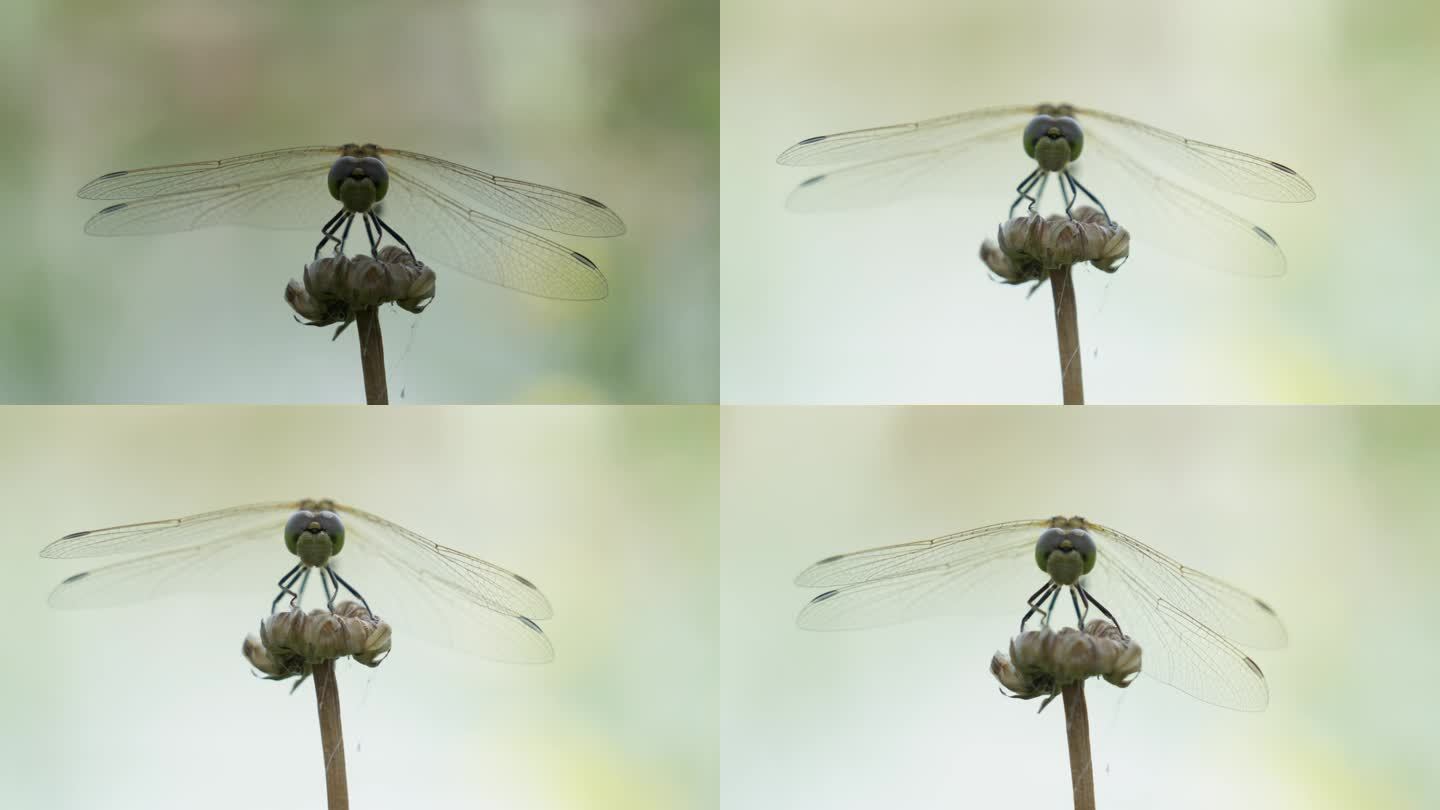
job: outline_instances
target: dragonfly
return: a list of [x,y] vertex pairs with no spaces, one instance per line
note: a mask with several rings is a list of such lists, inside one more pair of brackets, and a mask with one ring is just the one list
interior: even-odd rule
[[[374,514],[324,498],[239,506],[173,519],[130,524],[70,534],[44,547],[42,557],[63,559],[129,554],[140,556],[71,575],[51,592],[48,603],[60,609],[111,607],[189,591],[208,593],[224,588],[249,590],[272,578],[282,559],[278,553],[281,539],[293,562],[276,583],[279,592],[269,606],[273,613],[287,595],[290,608],[300,608],[311,575],[318,575],[329,609],[344,590],[386,620],[400,636],[410,634],[479,657],[518,663],[543,663],[554,658],[551,644],[537,622],[554,615],[548,600],[532,582],[517,574],[453,548],[446,547]],[[370,598],[361,595],[355,586],[364,587]]]
[[[1286,632],[1275,611],[1263,601],[1220,580],[1179,563],[1124,533],[1079,517],[1052,517],[995,524],[932,539],[830,556],[805,569],[796,579],[798,586],[826,588],[800,611],[798,625],[811,630],[859,629],[943,614],[982,614],[1025,607],[1020,630],[1038,612],[1044,624],[1071,605],[1082,629],[1092,606],[1144,649],[1143,673],[1203,701],[1227,708],[1257,711],[1268,705],[1268,689],[1262,670],[1239,646],[1278,650],[1287,643]],[[1037,572],[1024,561],[1027,556],[1044,572],[1045,582],[1027,598]],[[1058,604],[1063,591],[1069,593],[1069,606]]]
[[[1187,264],[1244,275],[1280,276],[1288,266],[1279,244],[1268,232],[1191,187],[1195,181],[1224,192],[1271,202],[1303,202],[1315,199],[1313,187],[1294,170],[1275,161],[1199,141],[1114,113],[1066,104],[1038,104],[987,108],[920,121],[806,138],[779,155],[778,163],[796,166],[855,164],[806,179],[791,193],[786,204],[793,210],[807,212],[879,205],[917,193],[982,193],[1022,175],[1010,213],[1026,200],[1028,212],[1036,212],[1050,179],[1055,176],[1067,216],[1082,195],[1131,232],[1132,237]],[[1120,202],[1107,208],[1091,190],[1110,196],[1112,190]]]
[[169,233],[220,225],[307,229],[323,222],[315,258],[328,243],[340,254],[356,217],[364,223],[372,256],[386,234],[417,256],[399,230],[411,236],[425,261],[538,297],[568,300],[595,300],[608,295],[608,284],[595,263],[581,254],[513,223],[575,237],[613,237],[626,233],[621,217],[596,199],[551,187],[495,175],[432,156],[370,144],[352,144],[288,148],[223,159],[110,172],[90,182],[77,193],[83,199],[124,200],[100,210],[85,223],[86,233],[105,236]]

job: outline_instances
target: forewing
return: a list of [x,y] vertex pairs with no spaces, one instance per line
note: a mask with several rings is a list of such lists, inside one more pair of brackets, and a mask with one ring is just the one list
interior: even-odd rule
[[[1165,163],[1216,188],[1262,200],[1282,202],[1303,202],[1315,199],[1314,189],[1298,173],[1283,164],[1239,151],[1194,140],[1126,117],[1091,109],[1076,109],[1076,117],[1086,132],[1087,146],[1093,130],[1104,132],[1118,144],[1129,144],[1137,153]],[[1101,127],[1092,127],[1092,120],[1103,122]]]
[[468,208],[478,206],[488,208],[518,222],[551,231],[575,236],[608,237],[624,234],[627,229],[618,215],[598,200],[552,187],[494,175],[442,159],[403,150],[381,149],[389,168],[451,195]]
[[277,543],[283,543],[283,527],[290,514],[299,507],[298,501],[243,505],[174,519],[122,525],[70,534],[46,546],[41,552],[41,557],[52,558],[90,557],[124,553],[153,552],[193,545],[223,545],[242,542],[259,537],[272,536]]
[[1034,537],[1012,537],[1007,543],[989,543],[984,553],[970,555],[962,565],[926,569],[912,574],[882,578],[828,590],[812,599],[800,612],[797,622],[801,628],[816,630],[850,630],[885,625],[933,616],[960,614],[975,616],[1010,615],[1017,621],[1026,611],[1025,599],[1047,577],[1030,562]]
[[136,200],[213,188],[262,183],[302,170],[319,172],[316,181],[321,191],[325,191],[325,179],[329,166],[340,154],[340,148],[333,146],[310,146],[269,151],[219,160],[187,163],[112,172],[95,179],[80,189],[78,196],[85,199],[116,200]]
[[446,596],[459,597],[496,612],[539,620],[551,618],[553,611],[546,597],[526,578],[461,551],[438,544],[412,531],[371,513],[342,505],[336,507],[346,527],[346,547],[337,558],[348,569],[372,559],[389,566],[392,574],[421,586],[446,587]]
[[422,262],[447,267],[491,283],[541,297],[565,300],[596,300],[607,296],[608,284],[596,265],[582,254],[483,213],[466,208],[460,202],[397,168],[391,168],[391,185],[381,211],[382,218],[406,239]]
[[[939,569],[960,573],[998,558],[1008,558],[1019,550],[1032,549],[1049,520],[1024,520],[991,525],[932,539],[870,549],[828,557],[810,566],[796,578],[796,585],[811,587],[833,587],[858,584]],[[1031,564],[1036,577],[1045,576]]]
[[[1132,587],[1151,604],[1167,604],[1233,641],[1246,646],[1276,650],[1287,645],[1287,634],[1276,612],[1264,601],[1205,573],[1187,567],[1133,538],[1111,528],[1091,524],[1092,534],[1102,541],[1096,571],[1106,567],[1118,568]],[[1103,601],[1105,596],[1096,594]]]
[[971,195],[994,195],[997,201],[1006,199],[1010,188],[1035,167],[1014,138],[1013,128],[1006,127],[942,149],[935,149],[870,162],[814,176],[801,183],[787,198],[787,207],[798,212],[812,212],[878,206],[909,197],[929,193],[963,193]]
[[875,161],[954,147],[976,137],[992,135],[998,130],[1008,130],[1014,137],[1017,151],[1022,150],[1021,136],[1024,126],[1036,113],[1036,104],[982,109],[915,122],[865,129],[807,138],[784,151],[776,160],[783,165],[808,166]]
[[270,178],[264,182],[220,186],[115,204],[96,213],[85,225],[85,233],[104,236],[172,233],[213,226],[228,225],[319,230],[340,205],[328,194],[324,169],[304,168]]

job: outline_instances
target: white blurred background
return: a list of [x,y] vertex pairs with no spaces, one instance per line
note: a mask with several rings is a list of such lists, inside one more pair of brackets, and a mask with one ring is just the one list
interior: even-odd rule
[[[0,401],[33,403],[154,402],[363,403],[356,335],[297,325],[281,294],[312,254],[325,213],[310,232],[215,227],[191,233],[118,238],[87,237],[82,226],[106,203],[75,198],[83,183],[117,169],[210,160],[286,147],[368,141],[443,157],[479,169],[592,196],[612,207],[628,224],[628,234],[614,239],[554,238],[594,260],[609,281],[610,297],[594,303],[537,299],[438,268],[436,302],[420,317],[392,307],[382,311],[392,402],[714,402],[718,389],[717,5],[656,0],[559,0],[542,4],[515,2],[332,0],[302,3],[237,3],[220,0],[123,0],[116,2],[5,0],[0,3],[0,163],[5,292],[0,298]],[[357,226],[350,252],[364,246]]]
[[[329,495],[531,578],[554,604],[556,618],[542,623],[556,650],[555,661],[538,667],[492,663],[416,641],[397,627],[394,653],[374,671],[346,661],[338,667],[352,807],[649,808],[713,807],[717,790],[716,414],[713,409],[642,408],[310,409],[81,408],[7,409],[0,430],[0,510],[8,517],[0,550],[0,601],[7,624],[0,691],[0,805],[10,808],[248,808],[273,804],[320,808],[324,787],[313,687],[257,680],[239,654],[242,638],[257,629],[289,560],[277,533],[274,574],[246,591],[231,585],[122,608],[60,611],[47,607],[46,595],[62,578],[118,558],[50,560],[37,556],[45,544],[69,532],[261,501]],[[220,584],[228,571],[204,572]]]
[[1069,807],[1069,773],[1061,707],[1006,699],[987,669],[991,655],[1005,647],[1023,610],[1008,619],[939,618],[861,631],[820,633],[797,629],[795,615],[819,591],[793,586],[794,575],[825,556],[1018,519],[1077,513],[1130,534],[1184,563],[1228,581],[1273,604],[1290,633],[1287,649],[1250,651],[1270,683],[1270,705],[1263,713],[1243,713],[1205,704],[1143,675],[1125,691],[1094,680],[1087,689],[1099,806],[1114,808],[1431,808],[1440,803],[1440,778],[1432,767],[1439,705],[1428,682],[1440,659],[1433,641],[1431,574],[1440,558],[1432,537],[1440,512],[1432,491],[1440,466],[1440,413],[1433,409],[1361,408],[1046,408],[925,408],[727,409],[723,420],[721,721],[724,806],[737,809],[802,808]]
[[1318,191],[1317,201],[1295,205],[1260,202],[1215,192],[1213,198],[1272,232],[1290,259],[1288,276],[1261,280],[1187,268],[1139,251],[1113,278],[1089,268],[1079,273],[1080,328],[1088,402],[1257,402],[1432,401],[1440,392],[1433,357],[1440,330],[1429,304],[1440,291],[1429,241],[1434,169],[1427,155],[1439,113],[1421,101],[1440,89],[1440,6],[1411,0],[1158,3],[1142,0],[1032,3],[828,0],[726,2],[722,22],[723,401],[737,403],[1059,402],[1059,377],[1049,290],[1026,301],[1024,289],[993,284],[976,254],[983,238],[992,237],[1027,169],[1017,137],[1018,174],[994,187],[845,213],[796,215],[783,207],[788,191],[815,171],[775,165],[779,152],[806,136],[910,121],[993,105],[1065,101],[1131,116],[1190,137],[1266,156],[1296,168]]

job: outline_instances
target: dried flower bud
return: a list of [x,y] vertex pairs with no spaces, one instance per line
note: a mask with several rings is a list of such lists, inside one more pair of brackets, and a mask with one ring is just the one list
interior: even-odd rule
[[261,624],[259,636],[248,636],[242,646],[242,652],[256,670],[273,680],[308,676],[317,663],[348,656],[367,666],[376,667],[388,654],[391,648],[392,631],[388,623],[373,616],[361,605],[348,601],[338,604],[334,613],[322,609],[306,612],[295,610],[270,615]]
[[1024,699],[1047,696],[1042,708],[1064,687],[1091,677],[1102,677],[1111,684],[1124,688],[1141,672],[1141,648],[1136,642],[1120,633],[1114,625],[1103,620],[1088,622],[1084,630],[1068,627],[1055,632],[1046,627],[1020,634],[1010,641],[1008,656],[997,652],[990,663],[991,673],[1013,697]]
[[996,242],[987,241],[982,244],[980,256],[992,272],[1002,281],[1012,284],[1043,280],[1051,270],[1086,262],[1105,272],[1115,272],[1128,256],[1129,234],[1123,227],[1112,223],[1099,211],[1086,205],[1075,209],[1074,218],[1058,215],[1045,218],[1035,214],[1014,218],[998,227]]
[[387,245],[378,251],[378,256],[326,256],[306,266],[301,280],[289,281],[284,298],[305,324],[317,326],[339,323],[346,325],[354,319],[357,310],[387,303],[395,303],[410,312],[421,313],[435,297],[435,277],[433,271],[415,259],[404,249],[394,245]]

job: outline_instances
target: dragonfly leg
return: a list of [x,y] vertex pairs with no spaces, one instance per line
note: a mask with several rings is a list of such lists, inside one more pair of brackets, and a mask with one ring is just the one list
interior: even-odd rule
[[1039,612],[1044,613],[1040,605],[1049,594],[1050,590],[1059,586],[1053,580],[1049,580],[1026,600],[1030,608],[1022,618],[1020,625],[1020,629],[1023,634],[1025,625],[1028,620],[1034,613]]
[[1108,224],[1113,225],[1114,224],[1102,202],[1083,185],[1079,183],[1069,171],[1065,170],[1063,173],[1064,180],[1068,180],[1073,194],[1077,190],[1081,192],[1099,207],[1101,211],[1106,217]]
[[378,225],[373,231],[371,227],[371,214],[367,213],[363,216],[368,242],[369,241],[372,257],[378,258],[379,240],[383,233],[379,232]]
[[299,575],[304,563],[296,565],[276,583],[280,591],[272,602],[271,612],[274,613],[276,607],[280,601],[287,593],[293,597],[297,595],[289,589]]
[[299,585],[293,595],[291,602],[292,608],[298,609],[309,579],[312,569],[308,566],[304,566],[303,573],[300,578]]
[[[343,208],[322,226],[322,238],[315,248],[313,258],[318,260],[321,248],[331,241],[336,241],[334,233],[339,227],[342,218],[346,218],[346,210]],[[341,240],[341,247],[343,247],[343,240]]]
[[1085,617],[1081,610],[1080,600],[1077,595],[1075,587],[1070,587],[1070,594],[1077,618],[1079,628],[1083,630],[1085,621]]
[[345,222],[343,231],[336,243],[335,252],[337,256],[343,254],[344,244],[348,239],[348,235],[354,220],[354,213],[347,215],[344,219]]
[[1056,606],[1062,587],[1057,583],[1051,592],[1050,599],[1050,603],[1048,609],[1043,613],[1042,625],[1048,627],[1050,618]]
[[1027,210],[1032,214],[1036,213],[1038,205],[1048,185],[1048,180],[1050,176],[1050,172],[1045,172],[1041,175],[1038,186],[1035,188],[1033,196]]
[[372,620],[375,618],[373,611],[368,604],[364,597],[357,591],[346,581],[338,575],[332,567],[327,565],[326,569],[335,582],[342,586],[358,599],[366,609]]
[[338,591],[338,587],[332,590],[330,581],[327,579],[326,575],[328,568],[322,569],[320,577],[325,594],[327,608],[330,612],[334,613],[334,601]]
[[1077,585],[1077,587],[1080,591],[1082,598],[1086,600],[1087,605],[1092,604],[1096,607],[1115,625],[1116,629],[1124,635],[1123,630],[1119,622],[1107,608],[1106,608],[1087,591]]
[[1072,210],[1078,198],[1073,191],[1069,189],[1065,178],[1063,176],[1059,184],[1062,198],[1065,204],[1065,210],[1066,216],[1070,219],[1074,220]]
[[376,214],[372,212],[369,214],[374,220],[378,227],[381,228],[403,246],[410,255],[411,259],[418,261],[415,256],[414,252],[405,240]]
[[1009,211],[1009,217],[1013,218],[1016,209],[1020,204],[1022,200],[1029,199],[1033,205],[1038,201],[1030,196],[1029,192],[1039,180],[1042,170],[1038,168],[1030,173],[1021,183],[1017,185],[1016,190],[1018,196],[1012,204]]

